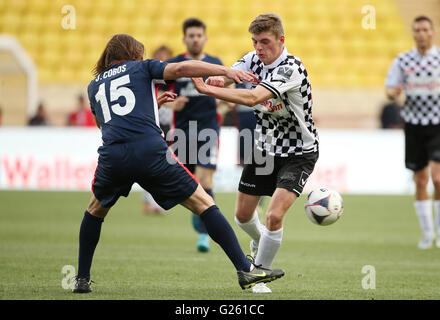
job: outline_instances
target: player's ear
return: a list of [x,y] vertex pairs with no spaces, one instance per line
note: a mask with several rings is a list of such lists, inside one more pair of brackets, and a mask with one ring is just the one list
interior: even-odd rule
[[285,36],[283,35],[280,36],[280,40],[284,45],[285,40]]

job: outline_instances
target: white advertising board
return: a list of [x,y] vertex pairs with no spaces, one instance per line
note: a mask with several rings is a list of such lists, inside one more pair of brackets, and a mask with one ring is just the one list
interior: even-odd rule
[[[0,189],[7,190],[90,190],[98,158],[97,149],[101,144],[100,133],[98,129],[72,128],[26,128],[2,127],[0,131]],[[343,193],[366,194],[409,194],[413,192],[412,173],[404,167],[404,141],[403,132],[399,130],[320,130],[320,157],[313,173],[310,177],[305,191],[324,186],[335,189]],[[237,165],[238,153],[237,129],[224,126],[221,131],[218,169],[215,175],[215,191],[236,192],[242,168]],[[140,189],[137,185],[133,190]]]

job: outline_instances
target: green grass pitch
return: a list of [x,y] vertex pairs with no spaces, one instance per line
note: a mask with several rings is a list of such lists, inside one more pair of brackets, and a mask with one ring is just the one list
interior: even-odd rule
[[[86,295],[76,295],[62,288],[62,268],[66,265],[77,267],[78,233],[84,210],[91,194],[79,192],[23,192],[1,191],[0,196],[0,299],[229,299],[256,299],[250,290],[242,291],[238,284],[235,269],[218,245],[214,244],[210,253],[198,253],[195,247],[197,236],[191,225],[189,213],[181,207],[173,208],[168,216],[146,216],[141,211],[141,194],[133,192],[128,198],[121,198],[105,219],[92,268],[92,277],[96,283],[93,293]],[[285,269],[286,277],[269,284],[274,293],[267,295],[258,295],[258,299],[440,299],[440,249],[418,250],[419,229],[412,198],[408,196],[365,196],[344,195],[344,214],[334,225],[323,227],[312,224],[305,215],[303,208],[305,197],[301,197],[288,212],[285,222],[283,242],[273,266]],[[216,194],[216,201],[236,232],[245,253],[249,253],[249,239],[233,222],[235,194]],[[376,289],[362,289],[362,268],[366,265],[374,266]]]

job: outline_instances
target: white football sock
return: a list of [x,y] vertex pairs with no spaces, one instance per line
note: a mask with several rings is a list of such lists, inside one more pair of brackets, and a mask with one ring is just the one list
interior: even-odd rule
[[440,200],[435,200],[434,203],[435,222],[435,223],[437,230],[437,238],[439,241],[440,237]]
[[262,235],[260,240],[258,252],[255,261],[255,265],[261,265],[265,268],[271,268],[275,257],[280,247],[282,240],[283,232],[283,228],[275,231],[270,231],[265,227]]
[[256,245],[257,246],[258,246],[264,225],[261,224],[257,211],[254,211],[254,214],[250,221],[243,223],[240,222],[237,218],[238,217],[234,217],[235,221],[239,227],[243,229],[253,240]]
[[414,206],[417,214],[422,232],[425,238],[426,237],[434,237],[434,224],[433,220],[431,200],[424,200],[420,201],[420,200],[414,202]]

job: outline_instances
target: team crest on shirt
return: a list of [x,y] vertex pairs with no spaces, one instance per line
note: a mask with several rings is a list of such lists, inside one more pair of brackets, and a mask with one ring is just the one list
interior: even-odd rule
[[293,69],[289,67],[279,67],[277,73],[277,75],[279,75],[285,79],[290,79],[293,73]]

